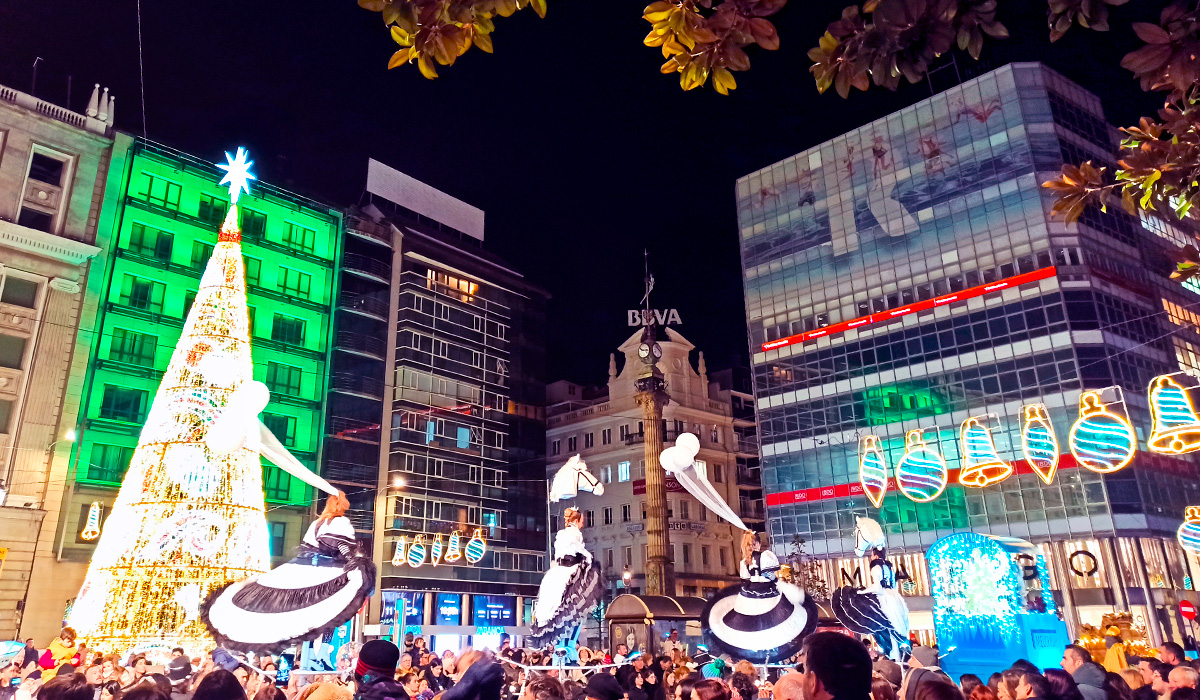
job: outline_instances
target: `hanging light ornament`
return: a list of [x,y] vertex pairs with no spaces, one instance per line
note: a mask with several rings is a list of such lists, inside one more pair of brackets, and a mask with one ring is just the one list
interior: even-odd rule
[[407,561],[410,567],[417,568],[424,564],[426,555],[426,547],[423,541],[423,535],[417,535],[414,539],[412,545],[408,548]]
[[486,541],[483,536],[481,528],[476,528],[465,549],[465,558],[468,563],[474,564],[479,562],[483,557],[486,551]]
[[1184,521],[1177,530],[1177,540],[1181,547],[1192,554],[1200,556],[1200,506],[1188,506],[1185,510],[1185,517]]
[[922,430],[911,430],[906,435],[906,451],[896,468],[896,482],[899,489],[904,495],[916,502],[929,502],[938,497],[947,486],[948,472],[945,460],[936,449],[928,446],[924,440]]
[[1004,480],[1014,472],[1012,466],[999,457],[990,428],[982,424],[979,417],[970,417],[961,425],[961,439],[963,451],[963,465],[959,477],[959,483],[971,487],[985,487]]
[[[1137,448],[1136,434],[1123,409],[1121,415],[1114,413],[1102,402],[1101,395],[1104,390],[1082,392],[1080,399],[1080,417],[1071,428],[1069,442],[1071,453],[1082,466],[1098,473],[1111,473],[1122,469],[1132,461]],[[1119,393],[1120,387],[1110,387]]]
[[93,502],[89,508],[87,519],[85,526],[80,533],[80,538],[86,541],[93,541],[101,535],[100,522],[102,510],[99,502]]
[[883,454],[880,448],[878,435],[867,435],[860,440],[859,451],[859,480],[865,494],[874,507],[880,508],[888,486],[887,465]]
[[441,563],[444,551],[444,545],[442,540],[442,536],[439,532],[436,536],[431,546],[430,557],[430,563],[435,566]]
[[454,531],[450,536],[447,551],[445,555],[445,561],[451,563],[459,560],[462,556],[460,549],[460,538],[461,536],[459,531]]
[[1147,448],[1153,452],[1165,454],[1187,454],[1200,449],[1200,420],[1188,391],[1170,374],[1153,378],[1149,387],[1149,401],[1153,419],[1151,435],[1147,441]]
[[400,566],[404,565],[407,550],[406,545],[406,536],[400,536],[396,542],[396,547],[390,563],[394,566]]
[[1051,484],[1059,462],[1059,444],[1045,406],[1039,403],[1023,406],[1024,423],[1022,429],[1022,450],[1026,461],[1043,482],[1047,484]]

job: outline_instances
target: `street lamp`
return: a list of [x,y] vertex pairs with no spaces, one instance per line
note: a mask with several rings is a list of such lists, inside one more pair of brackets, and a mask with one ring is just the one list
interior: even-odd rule
[[630,586],[632,579],[632,573],[630,570],[629,565],[625,565],[622,575],[622,579],[624,586],[627,590]]
[[396,488],[401,488],[405,486],[407,481],[402,477],[398,476],[393,479],[392,486]]

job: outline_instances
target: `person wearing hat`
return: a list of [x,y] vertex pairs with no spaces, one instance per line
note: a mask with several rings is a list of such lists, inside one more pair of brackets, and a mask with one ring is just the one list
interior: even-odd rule
[[394,678],[400,655],[398,647],[390,641],[379,639],[366,642],[361,649],[354,672],[354,677],[357,683],[357,690],[354,696],[355,700],[407,700],[408,694],[400,683],[396,682]]
[[633,651],[627,658],[627,665],[622,666],[617,670],[616,678],[620,685],[627,691],[634,687],[634,677],[640,674],[645,665],[645,659],[640,651]]
[[904,678],[897,696],[899,700],[914,700],[918,694],[918,689],[922,684],[943,682],[953,685],[953,681],[940,669],[938,653],[934,648],[927,646],[917,646],[912,649],[911,655],[908,661],[909,671]]
[[584,693],[587,700],[622,700],[625,694],[625,690],[620,684],[615,677],[609,674],[601,673],[592,676],[587,682]]
[[1107,672],[1118,673],[1129,666],[1126,654],[1126,648],[1123,642],[1120,629],[1116,626],[1110,626],[1106,631],[1106,642],[1107,650],[1102,664]]
[[874,674],[887,681],[892,685],[893,689],[899,689],[902,683],[903,677],[902,669],[899,664],[886,657],[881,657],[873,662],[873,670]]

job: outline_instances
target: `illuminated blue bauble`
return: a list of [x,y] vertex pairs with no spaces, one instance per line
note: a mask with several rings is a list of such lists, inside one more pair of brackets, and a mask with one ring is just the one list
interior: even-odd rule
[[1200,507],[1190,505],[1185,511],[1185,520],[1177,530],[1177,540],[1181,547],[1195,555],[1200,556]]
[[1099,473],[1112,473],[1128,465],[1132,460],[1137,448],[1136,435],[1128,420],[1109,411],[1101,403],[1097,392],[1085,392],[1081,397],[1081,415],[1072,428],[1069,435],[1070,450],[1080,465]]
[[945,460],[935,449],[928,446],[924,441],[919,430],[909,431],[906,437],[906,452],[896,467],[896,482],[899,489],[904,495],[916,502],[928,502],[939,496],[947,484],[948,472]]
[[413,543],[408,549],[407,558],[408,564],[413,567],[419,567],[425,562],[426,554],[426,547],[421,536],[417,536]]
[[481,530],[477,529],[469,541],[465,549],[465,557],[468,563],[474,564],[480,561],[483,557],[486,550],[486,545],[481,535]]

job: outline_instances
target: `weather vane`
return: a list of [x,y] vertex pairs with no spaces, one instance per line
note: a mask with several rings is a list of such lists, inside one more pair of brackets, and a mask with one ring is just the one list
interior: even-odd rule
[[254,161],[247,160],[248,152],[244,147],[238,146],[235,157],[228,152],[224,153],[228,161],[226,165],[216,165],[220,169],[226,172],[219,185],[229,184],[229,190],[232,205],[236,203],[242,191],[249,193],[249,181],[258,179],[249,171]]

